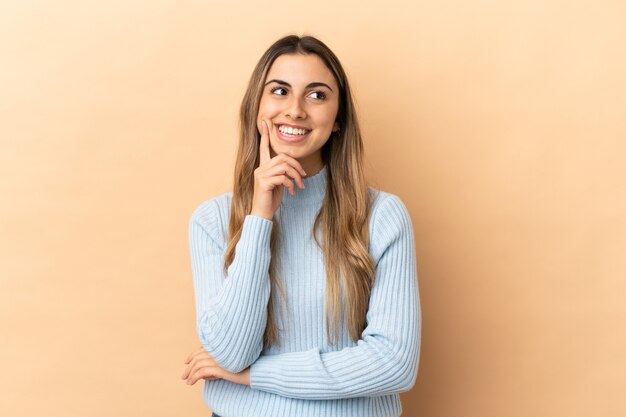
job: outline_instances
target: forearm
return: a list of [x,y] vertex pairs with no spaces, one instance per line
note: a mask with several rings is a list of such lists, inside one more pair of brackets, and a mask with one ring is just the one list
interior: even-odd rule
[[348,347],[338,351],[322,353],[317,348],[301,352],[293,352],[269,356],[260,356],[250,368],[250,381],[252,389],[257,389],[292,398],[315,400],[325,400],[394,394],[407,391],[414,385],[418,368],[420,345],[419,324],[415,324],[408,336],[399,344],[382,336],[367,336],[358,342],[357,346]]

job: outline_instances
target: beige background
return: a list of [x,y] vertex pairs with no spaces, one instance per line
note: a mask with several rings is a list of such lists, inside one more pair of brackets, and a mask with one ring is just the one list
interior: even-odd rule
[[0,6],[0,321],[1,329],[0,416],[209,416],[198,383],[191,388],[180,381],[184,357],[197,346],[187,235],[188,216],[200,202],[231,187],[238,107],[254,64],[273,41],[288,33],[310,33],[323,39],[340,57],[352,82],[366,141],[369,175],[377,187],[401,196],[411,213],[414,225],[423,316],[423,341],[418,381],[412,392],[401,395],[406,416],[450,417],[525,416],[626,416],[623,392],[626,385],[626,192],[626,4],[622,1],[408,1],[364,4],[358,1],[268,2],[126,1],[4,1]]

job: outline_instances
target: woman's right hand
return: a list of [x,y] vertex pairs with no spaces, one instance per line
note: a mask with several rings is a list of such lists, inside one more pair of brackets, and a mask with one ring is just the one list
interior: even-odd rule
[[[266,218],[271,221],[274,214],[280,205],[282,200],[284,187],[288,187],[290,195],[295,195],[295,187],[290,177],[296,181],[301,189],[305,189],[302,180],[302,176],[306,176],[306,173],[299,162],[294,158],[282,153],[278,154],[272,158],[270,154],[270,132],[275,132],[275,127],[271,121],[266,121],[264,118],[261,122],[262,126],[260,145],[259,149],[260,155],[260,164],[254,171],[255,180],[251,214]],[[271,123],[271,129],[268,127]]]

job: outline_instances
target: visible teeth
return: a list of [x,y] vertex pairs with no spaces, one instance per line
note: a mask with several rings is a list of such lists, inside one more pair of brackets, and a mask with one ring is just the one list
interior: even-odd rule
[[307,130],[301,129],[296,129],[289,127],[281,125],[279,128],[280,131],[284,133],[292,134],[293,135],[303,135],[307,133]]

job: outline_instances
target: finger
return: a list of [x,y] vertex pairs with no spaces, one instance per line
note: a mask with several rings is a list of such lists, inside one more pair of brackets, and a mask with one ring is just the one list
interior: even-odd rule
[[[289,178],[287,176],[283,175],[275,175],[277,176],[272,176],[266,179],[266,181],[270,184],[274,186],[278,186],[283,185],[289,188],[290,192],[291,195],[295,195],[295,188],[293,184]],[[272,187],[273,190],[276,187]]]
[[277,159],[277,161],[282,161],[286,162],[297,169],[301,174],[301,175],[305,176],[307,175],[299,161],[292,157],[286,154],[282,153],[280,153],[273,159]]
[[187,381],[188,384],[193,385],[198,379],[206,377],[214,378],[218,378],[221,370],[222,369],[213,364],[208,364],[210,365],[205,365],[199,368],[193,372],[190,376]]
[[277,129],[275,125],[271,119],[269,119],[267,120],[268,124],[268,130],[269,134],[268,136],[270,140],[270,144],[273,138],[276,143],[277,133]]
[[204,350],[205,349],[201,348],[189,354],[187,358],[186,358],[184,363],[187,364],[193,357],[195,355],[200,352]]
[[186,379],[189,375],[194,366],[194,363],[190,363],[185,369],[182,375],[181,374],[181,379]]
[[181,377],[181,379],[187,379],[192,372],[196,369],[196,361],[192,361],[185,369]]
[[293,166],[286,162],[283,162],[269,169],[265,172],[270,175],[288,175],[296,180],[296,184],[297,183],[301,189],[304,189],[304,184],[302,178],[300,174]]
[[192,361],[192,363],[187,367],[182,376],[182,379],[189,379],[190,375],[192,375],[196,372],[199,367],[200,366],[198,361]]
[[185,361],[186,364],[193,360],[193,358],[197,357],[198,355],[209,354],[203,349],[205,348],[201,348],[193,352],[189,355]]
[[269,129],[265,119],[262,119],[262,130],[260,144],[259,149],[260,155],[260,165],[267,163],[271,158],[269,144]]
[[282,185],[283,185],[288,188],[289,192],[290,195],[295,196],[295,188],[291,180],[290,180],[285,176],[283,176],[284,179]]
[[183,379],[187,378],[192,369],[196,368],[198,363],[202,360],[208,359],[214,361],[213,357],[208,354],[204,349],[201,349],[191,354],[191,358],[188,362],[187,361],[188,365],[183,373],[181,377]]

